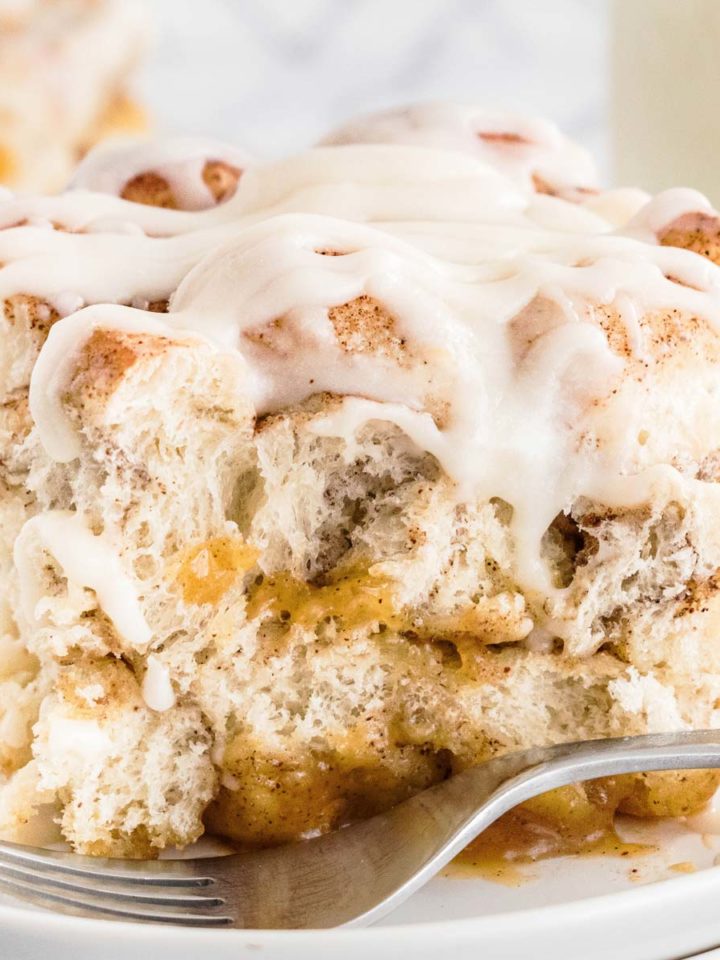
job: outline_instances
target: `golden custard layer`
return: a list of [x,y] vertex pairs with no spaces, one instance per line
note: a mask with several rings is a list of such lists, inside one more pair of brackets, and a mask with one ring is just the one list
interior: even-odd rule
[[[377,813],[461,769],[451,756],[429,753],[403,769],[401,782],[380,763],[369,764],[363,750],[363,733],[357,735],[357,754],[351,728],[336,752],[309,756],[304,762],[286,764],[249,751],[242,732],[226,746],[222,767],[231,777],[232,788],[223,788],[205,815],[208,830],[246,846],[294,841]],[[720,784],[720,770],[619,776],[561,788],[522,804],[502,817],[464,851],[457,863],[472,867],[488,878],[507,879],[509,866],[573,854],[627,856],[644,852],[645,846],[622,841],[614,830],[617,812],[643,818],[684,817],[702,811]],[[393,630],[412,643],[427,642],[441,651],[442,660],[471,681],[478,677],[481,644],[466,624],[473,619],[466,613],[454,620],[451,632],[439,633],[437,626],[397,610],[391,581],[360,566],[340,568],[317,583],[309,583],[283,571],[268,576],[259,573],[249,579],[246,593],[248,617],[262,616],[275,626],[270,643],[280,645],[296,625],[311,628],[322,622],[334,622],[339,632],[373,628],[379,638]],[[186,601],[192,603],[217,603],[237,579],[253,570],[259,553],[243,542],[224,537],[192,548],[176,575]]]

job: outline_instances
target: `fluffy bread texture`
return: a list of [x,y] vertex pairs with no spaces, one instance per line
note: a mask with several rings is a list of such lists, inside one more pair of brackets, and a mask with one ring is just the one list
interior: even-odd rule
[[50,463],[29,437],[25,445],[35,510],[72,510],[85,516],[95,531],[113,531],[125,568],[136,578],[155,641],[152,657],[170,674],[178,703],[168,713],[153,712],[140,695],[149,657],[120,641],[90,590],[78,590],[38,544],[34,558],[43,610],[41,623],[20,624],[31,655],[45,666],[37,678],[24,661],[14,673],[13,719],[18,745],[6,762],[26,780],[29,725],[38,709],[29,764],[38,771],[35,802],[60,804],[62,833],[80,850],[133,856],[196,839],[204,825],[244,842],[277,842],[368,814],[471,762],[530,744],[713,724],[720,683],[715,637],[717,544],[703,542],[712,519],[692,504],[658,504],[622,515],[596,514],[588,503],[557,522],[547,536],[546,557],[559,579],[573,583],[572,601],[561,614],[578,625],[565,649],[528,650],[522,643],[533,630],[533,602],[511,582],[512,546],[504,503],[457,506],[435,462],[387,424],[370,424],[351,453],[336,439],[317,437],[311,424],[339,400],[327,396],[256,426],[236,387],[243,371],[211,351],[147,336],[104,333],[89,339],[66,400],[83,434],[84,456],[68,468]]
[[[4,304],[0,478],[0,564],[4,585],[0,655],[0,828],[6,837],[31,838],[48,812],[74,849],[91,854],[147,857],[168,846],[190,844],[207,829],[246,844],[270,844],[313,834],[384,808],[465,766],[528,745],[720,724],[720,493],[720,422],[709,401],[720,355],[718,333],[695,318],[671,312],[641,318],[651,352],[623,381],[631,400],[640,390],[647,399],[647,465],[672,464],[690,480],[685,500],[671,493],[623,511],[581,499],[554,520],[543,539],[542,558],[562,598],[521,590],[515,579],[510,504],[498,499],[460,503],[440,465],[397,427],[380,420],[368,423],[351,444],[317,429],[343,399],[325,393],[258,420],[248,399],[241,356],[196,339],[99,328],[83,343],[61,401],[82,444],[79,457],[65,464],[50,460],[29,415],[27,393],[32,367],[58,313],[39,299],[22,295]],[[97,543],[109,546],[136,590],[153,642],[136,642],[112,622],[98,589],[79,583],[32,522],[42,516],[82,522]],[[330,320],[344,350],[403,354],[385,309],[364,296],[336,307]],[[645,779],[630,784],[624,806],[632,813],[687,813],[688,783]],[[176,200],[151,172],[126,187],[134,201],[172,207]],[[215,167],[206,181],[219,201],[233,191],[237,177]],[[594,318],[620,353],[625,349],[614,317],[599,311]],[[691,806],[701,805],[715,787],[713,777],[698,776]],[[681,225],[667,242],[696,248],[698,230]],[[544,312],[536,303],[519,330],[531,339]],[[159,685],[164,704],[158,708],[148,691]]]

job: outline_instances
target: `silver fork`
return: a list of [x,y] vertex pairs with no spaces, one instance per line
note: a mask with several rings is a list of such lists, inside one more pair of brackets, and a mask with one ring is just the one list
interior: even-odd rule
[[517,804],[559,786],[609,775],[646,771],[720,767],[720,731],[701,731],[580,742],[514,753],[467,770],[380,815],[321,837],[259,852],[190,860],[160,861],[124,861],[89,857],[0,842],[0,888],[16,897],[59,912],[123,920],[224,928],[291,929],[367,925],[387,914],[417,890],[495,820]]

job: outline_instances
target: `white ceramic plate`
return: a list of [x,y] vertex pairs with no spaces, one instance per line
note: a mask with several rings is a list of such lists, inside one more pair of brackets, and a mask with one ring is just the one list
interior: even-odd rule
[[[676,824],[663,824],[652,836],[660,845],[657,853],[633,859],[587,858],[558,860],[525,870],[529,878],[517,889],[471,877],[439,877],[381,924],[371,929],[296,932],[248,931],[207,931],[76,919],[33,910],[5,900],[0,901],[0,959],[11,960],[196,960],[206,955],[213,960],[346,960],[436,960],[443,956],[457,960],[527,960],[531,957],[559,960],[669,960],[696,954],[720,945],[720,867],[712,867],[720,852],[720,837],[701,837]],[[629,835],[627,839],[648,839],[645,826]]]

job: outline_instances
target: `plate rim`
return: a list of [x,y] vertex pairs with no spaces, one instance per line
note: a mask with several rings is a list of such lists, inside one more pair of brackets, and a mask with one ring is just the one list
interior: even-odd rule
[[[397,944],[441,934],[445,940],[451,935],[502,936],[508,926],[546,927],[561,917],[563,926],[582,924],[616,907],[626,913],[651,904],[657,910],[681,891],[685,899],[691,898],[703,888],[720,885],[720,865],[703,868],[695,873],[648,882],[635,888],[608,892],[570,901],[470,917],[365,927],[349,926],[300,930],[193,928],[82,917],[0,903],[0,928],[7,934],[9,922],[19,932],[43,915],[44,934],[50,926],[59,933],[68,932],[83,936],[111,930],[120,937],[158,942],[180,932],[183,938],[197,942],[211,941],[218,945],[231,940],[251,939],[259,945],[278,946],[298,941],[315,942],[321,939],[328,945],[335,941],[346,942],[356,940],[391,940]],[[716,944],[720,945],[720,920]]]

